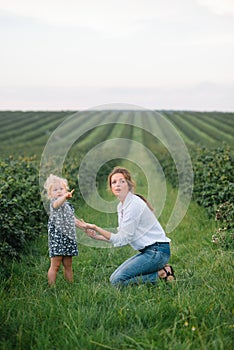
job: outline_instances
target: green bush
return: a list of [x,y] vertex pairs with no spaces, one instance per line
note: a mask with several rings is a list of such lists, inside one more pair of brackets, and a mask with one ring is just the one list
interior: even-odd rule
[[5,271],[8,261],[14,259],[19,259],[22,254],[26,252],[29,243],[37,238],[45,227],[45,225],[47,218],[41,199],[38,178],[38,171],[33,158],[24,158],[16,160],[10,158],[0,162],[0,200],[1,204],[0,211],[0,224],[1,228],[0,235],[0,249],[1,267],[2,271]]
[[[193,200],[206,209],[208,216],[212,218],[216,217],[216,221],[219,222],[219,226],[216,231],[212,236],[212,241],[223,248],[234,248],[234,239],[233,224],[231,225],[234,221],[233,199],[234,185],[234,178],[233,174],[234,162],[233,156],[229,146],[224,145],[216,149],[199,148],[191,150],[191,157],[193,166],[194,174]],[[167,179],[176,187],[178,180],[178,175],[173,163],[169,157],[164,157],[162,160],[162,165]]]
[[216,232],[212,237],[212,242],[219,245],[224,248],[234,248],[234,204],[230,202],[226,202],[221,205],[220,205],[216,211],[216,216],[215,218],[218,225]]
[[233,172],[234,160],[229,146],[225,146],[212,150],[203,148],[199,150],[193,162],[194,170],[194,198],[198,204],[206,208],[210,217],[214,216],[218,206],[226,202],[233,200],[233,193],[234,183]]

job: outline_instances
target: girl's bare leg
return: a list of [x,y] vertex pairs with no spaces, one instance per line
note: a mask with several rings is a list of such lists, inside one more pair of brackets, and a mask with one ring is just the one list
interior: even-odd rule
[[59,270],[62,260],[63,257],[61,256],[56,256],[51,258],[51,263],[50,267],[48,271],[48,281],[49,285],[53,285],[56,281],[57,273]]
[[66,280],[70,282],[74,281],[73,280],[72,262],[72,256],[64,256],[62,260],[62,261],[64,268],[64,275]]

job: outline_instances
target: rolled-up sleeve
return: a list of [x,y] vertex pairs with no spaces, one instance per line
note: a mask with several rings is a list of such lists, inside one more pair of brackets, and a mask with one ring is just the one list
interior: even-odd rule
[[117,233],[111,233],[110,241],[115,247],[122,246],[129,244],[133,239],[136,228],[136,222],[135,220],[131,222],[130,221],[127,225],[123,225],[123,227],[118,229]]
[[117,230],[117,233],[111,233],[110,242],[116,247],[118,247],[126,245],[132,242],[133,241],[136,234],[137,228],[139,221],[140,216],[136,214],[136,210],[135,206],[132,205],[130,206],[124,210],[124,216],[122,222],[120,219],[120,224]]

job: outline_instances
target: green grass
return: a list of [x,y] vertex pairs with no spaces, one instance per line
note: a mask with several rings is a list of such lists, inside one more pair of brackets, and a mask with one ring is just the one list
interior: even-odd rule
[[[172,255],[171,259],[177,278],[176,282],[169,285],[160,280],[157,286],[143,285],[118,289],[110,285],[109,277],[118,265],[135,253],[130,247],[103,249],[79,243],[79,256],[73,259],[74,283],[70,284],[64,280],[61,270],[58,275],[56,286],[49,288],[47,282],[47,271],[49,267],[49,260],[47,248],[47,228],[32,248],[31,253],[20,262],[13,262],[10,277],[0,282],[0,349],[35,350],[69,349],[92,350],[101,349],[130,350],[228,350],[233,348],[233,279],[232,252],[221,248],[210,242],[215,229],[215,222],[207,217],[206,211],[191,201],[188,212],[178,227],[170,234]],[[36,154],[39,158],[51,133],[70,113],[63,112],[58,113],[50,113],[26,114],[22,112],[0,112],[0,122],[5,128],[0,137],[2,155],[15,154]],[[119,137],[132,138],[138,142],[147,141],[146,147],[152,146],[152,151],[158,152],[157,140],[152,140],[146,132],[142,134],[139,128],[124,127],[120,124],[114,127],[107,127],[104,131],[110,134],[108,138]],[[116,215],[100,213],[82,204],[78,197],[77,210],[78,216],[103,227],[113,227],[117,225]],[[100,127],[91,131],[88,135],[83,137],[78,145],[82,150],[106,139],[108,135],[104,134]],[[168,186],[166,202],[160,219],[164,228],[167,223],[176,200],[176,190]],[[123,164],[131,168],[136,176],[139,192],[147,196],[146,179],[143,173],[136,166],[124,160]],[[177,118],[183,127],[185,135],[193,134],[193,129],[185,113],[179,112],[180,117],[171,117],[174,112],[168,114],[170,119]],[[220,122],[233,128],[233,114],[214,114],[216,123],[213,127]],[[18,135],[8,140],[8,119],[10,126],[14,120],[17,124]],[[205,142],[205,136],[197,131],[195,141],[191,138],[192,144]],[[203,124],[208,123],[213,114],[205,113],[205,119],[199,114]],[[110,198],[105,192],[104,185],[98,190],[104,198]],[[45,126],[40,120],[44,116]]]
[[[47,236],[46,229],[30,256],[20,263],[13,263],[11,277],[1,284],[1,339],[0,343],[1,349],[109,349],[123,350],[130,349],[164,349],[168,350],[195,349],[232,349],[232,321],[233,313],[231,252],[222,250],[211,244],[211,236],[214,229],[213,224],[202,209],[192,203],[183,221],[170,236],[172,240],[172,253],[171,262],[176,270],[177,282],[169,284],[160,281],[157,286],[143,285],[118,289],[110,285],[109,276],[119,264],[135,253],[129,246],[118,249],[100,249],[79,244],[79,256],[73,259],[74,275],[74,284],[69,284],[64,280],[62,271],[59,272],[56,286],[51,288],[47,287],[47,272],[49,265],[47,250]],[[113,216],[99,214],[99,220],[108,225]],[[89,220],[96,219],[95,214],[91,212],[87,215]],[[165,222],[167,215],[167,210],[164,214],[160,221]],[[84,217],[85,209],[80,214]],[[173,197],[173,189],[170,193]]]

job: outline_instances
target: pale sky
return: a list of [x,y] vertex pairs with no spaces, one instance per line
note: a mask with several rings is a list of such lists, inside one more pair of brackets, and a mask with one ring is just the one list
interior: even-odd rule
[[0,0],[0,36],[1,44],[0,67],[0,110],[80,110],[113,103],[135,105],[151,109],[162,109],[212,111],[234,111],[234,0],[77,0]]

